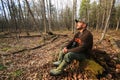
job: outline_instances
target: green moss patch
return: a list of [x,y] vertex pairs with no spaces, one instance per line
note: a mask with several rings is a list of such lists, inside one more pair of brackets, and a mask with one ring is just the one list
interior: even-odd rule
[[22,70],[17,70],[13,72],[12,71],[11,75],[16,77],[21,75],[23,72]]

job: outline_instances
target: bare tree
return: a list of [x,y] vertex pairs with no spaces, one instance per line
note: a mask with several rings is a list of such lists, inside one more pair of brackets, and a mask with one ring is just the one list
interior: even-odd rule
[[24,28],[21,30],[25,29],[26,34],[29,35],[30,35],[28,29],[26,29],[26,27],[25,18],[23,13],[22,8],[20,1],[21,0],[18,0],[19,12],[20,20],[20,22],[19,25],[20,23],[22,27],[20,28]]
[[75,33],[75,27],[74,29],[75,22],[74,21],[76,17],[76,13],[77,9],[76,10],[77,6],[76,8],[77,2],[77,0],[73,0],[73,7],[72,20],[72,33]]
[[111,16],[111,12],[115,2],[115,0],[111,0],[111,3],[109,13],[106,19],[106,21],[104,29],[101,37],[100,42],[104,39],[107,29],[109,26],[109,21]]
[[45,4],[45,0],[41,0],[42,13],[43,19],[44,28],[44,32],[47,33],[47,28],[46,21],[46,17]]
[[3,0],[1,0],[3,10],[6,22],[8,25],[6,26],[9,26],[9,20],[8,22],[7,15],[5,9]]
[[[57,0],[55,5],[54,4],[53,5],[51,0],[37,0],[39,1],[38,3],[34,0],[29,0],[31,1],[25,0],[4,0],[0,0],[1,2],[2,14],[1,19],[2,23],[0,23],[2,25],[1,28],[1,29],[6,30],[7,27],[9,30],[10,31],[22,32],[22,30],[26,30],[24,31],[28,34],[29,30],[34,31],[32,30],[36,30],[40,32],[41,31],[44,29],[44,32],[50,31],[63,29],[63,28],[68,30],[72,29],[72,33],[76,32],[75,31],[75,27],[74,29],[75,24],[74,20],[77,18],[77,14],[76,16],[77,10],[77,0],[69,0],[73,3],[72,8],[65,4],[63,3],[66,1],[60,1],[60,2]],[[81,4],[83,4],[82,9],[82,10],[80,9],[81,14],[82,12],[82,15],[80,14],[80,18],[84,18],[84,16],[89,23],[90,27],[96,28],[96,30],[100,30],[99,29],[103,30],[103,27],[104,29],[106,33],[108,26],[107,28],[103,26],[105,25],[109,26],[109,22],[110,24],[110,26],[117,30],[118,30],[120,22],[119,16],[114,15],[120,10],[117,10],[117,8],[119,5],[119,4],[114,7],[113,10],[112,15],[110,15],[111,19],[109,21],[108,17],[110,13],[110,0],[98,0],[101,2],[97,4],[97,2],[95,3],[96,2],[90,3],[89,1],[91,0],[82,0]],[[114,21],[114,23],[111,23],[111,21]],[[89,11],[90,9],[90,13]]]
[[[16,16],[17,12],[17,10],[15,4],[13,0],[10,0],[9,5],[10,3],[9,8],[10,12],[11,10],[10,14],[11,12],[11,18],[14,23],[13,24],[15,28],[15,32],[19,31],[18,30],[18,26],[17,19],[19,17]],[[16,36],[17,38],[17,33]]]
[[48,20],[49,28],[48,28],[50,32],[52,31],[51,24],[52,17],[50,16],[52,16],[51,13],[51,0],[46,0],[48,13]]
[[117,31],[120,25],[120,6],[117,6],[116,9],[116,23],[117,21],[116,25],[117,23],[116,30]]
[[117,23],[116,32],[118,30],[120,23],[120,16],[117,21]]
[[25,0],[28,10],[28,11],[31,15],[34,22],[36,26],[36,28],[38,31],[39,32],[41,33],[40,34],[42,33],[40,32],[39,28],[39,26],[34,16],[34,14],[33,14],[29,4],[27,0]]

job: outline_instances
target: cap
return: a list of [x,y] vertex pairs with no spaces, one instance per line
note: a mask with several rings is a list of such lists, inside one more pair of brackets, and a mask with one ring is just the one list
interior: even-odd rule
[[77,23],[80,22],[85,23],[85,18],[81,19],[75,19],[76,24]]

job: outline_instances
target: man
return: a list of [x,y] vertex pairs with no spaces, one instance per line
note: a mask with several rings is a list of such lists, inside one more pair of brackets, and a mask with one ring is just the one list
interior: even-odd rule
[[63,49],[59,55],[58,61],[53,63],[54,65],[59,66],[55,69],[53,69],[50,71],[50,75],[56,76],[62,74],[66,66],[71,63],[74,59],[77,60],[82,61],[86,59],[87,57],[88,54],[89,56],[89,51],[91,51],[93,44],[93,36],[90,31],[89,31],[86,29],[87,27],[86,23],[84,21],[76,20],[75,19],[76,25],[76,27],[78,31],[79,32],[75,34],[73,38]]

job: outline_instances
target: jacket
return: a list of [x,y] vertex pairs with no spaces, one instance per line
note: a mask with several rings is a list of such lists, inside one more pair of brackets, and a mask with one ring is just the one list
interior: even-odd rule
[[76,53],[83,52],[88,52],[92,50],[93,44],[93,36],[91,32],[86,29],[85,28],[81,34],[81,32],[77,32],[74,36],[73,39],[64,47],[67,47],[69,53],[70,52],[78,52]]

